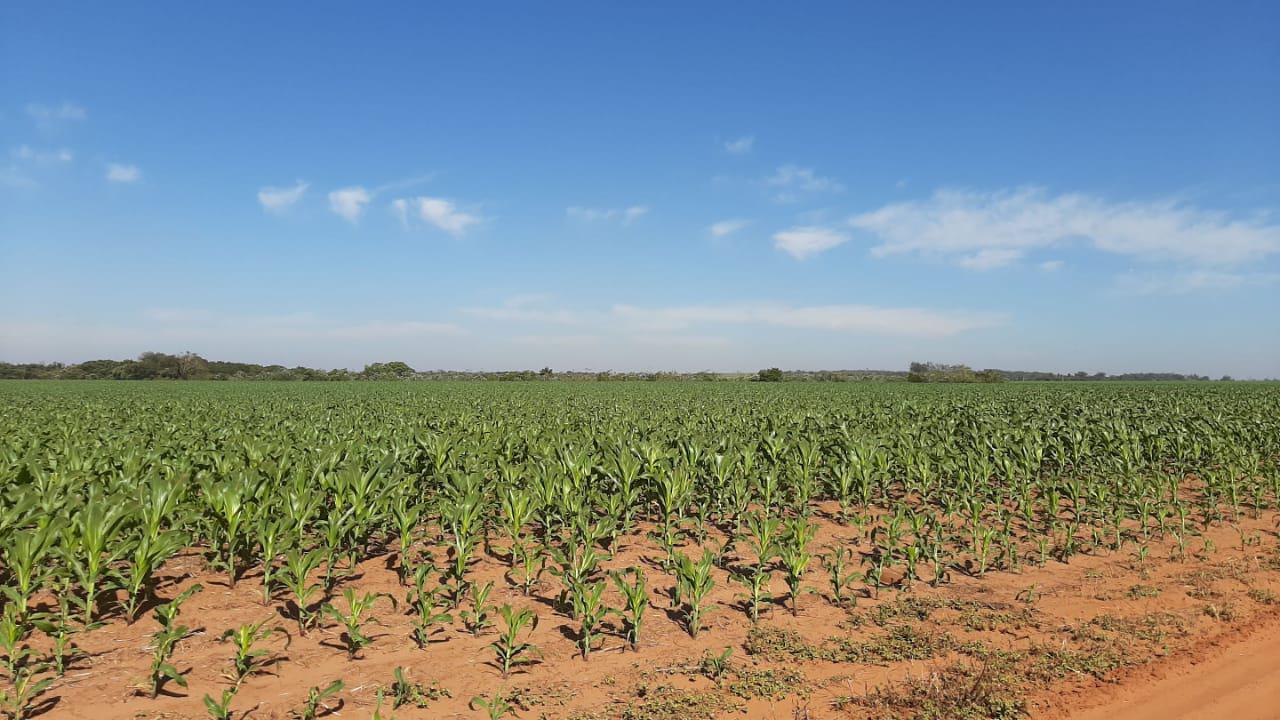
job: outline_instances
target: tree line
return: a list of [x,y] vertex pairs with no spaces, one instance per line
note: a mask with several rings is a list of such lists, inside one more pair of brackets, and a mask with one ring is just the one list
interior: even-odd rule
[[774,366],[754,373],[666,372],[555,371],[548,367],[536,370],[485,371],[417,370],[402,361],[368,363],[362,370],[309,368],[209,360],[190,352],[175,354],[146,351],[136,358],[121,360],[101,359],[72,364],[54,363],[0,363],[0,379],[131,380],[239,380],[285,381],[431,380],[543,381],[552,380],[585,380],[604,381],[627,380],[660,381],[667,380],[789,382],[853,382],[992,383],[1004,381],[1207,381],[1209,376],[1172,373],[1132,373],[1116,374],[1079,372],[1067,374],[1047,372],[988,369],[976,371],[966,365],[914,361],[906,371],[884,370],[783,370]]

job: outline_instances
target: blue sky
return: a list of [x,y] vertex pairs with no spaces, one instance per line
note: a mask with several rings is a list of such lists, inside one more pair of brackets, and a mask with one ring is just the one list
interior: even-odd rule
[[400,358],[419,368],[718,369],[903,367],[912,360],[964,362],[980,367],[1105,371],[1161,370],[1280,377],[1280,8],[1273,3],[997,3],[856,7],[850,3],[487,3],[356,6],[348,3],[174,4],[18,2],[0,8],[0,360],[69,361],[188,349],[215,358],[333,367]]

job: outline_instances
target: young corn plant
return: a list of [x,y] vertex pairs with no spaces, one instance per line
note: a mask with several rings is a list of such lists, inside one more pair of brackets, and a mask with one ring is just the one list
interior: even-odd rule
[[469,707],[474,710],[481,709],[490,720],[500,720],[508,715],[515,715],[515,708],[508,699],[507,694],[500,690],[495,692],[487,698],[479,695],[472,698],[469,703]]
[[802,518],[789,521],[781,543],[780,559],[783,566],[793,616],[798,613],[798,598],[802,588],[803,577],[812,559],[808,546],[816,533],[817,526]]
[[413,568],[413,585],[407,594],[406,603],[410,611],[413,626],[412,637],[420,649],[426,649],[430,643],[432,636],[444,629],[440,626],[453,622],[452,614],[441,611],[442,607],[439,596],[440,588],[427,588],[428,579],[435,570],[434,566],[425,563]]
[[203,701],[207,714],[214,720],[230,720],[233,715],[231,704],[240,686],[234,686],[231,688],[223,689],[218,699],[214,699],[211,695],[207,694],[203,695]]
[[244,624],[236,628],[226,630],[220,638],[221,642],[232,641],[235,653],[232,662],[232,669],[227,677],[236,687],[253,675],[265,672],[267,667],[280,661],[279,654],[269,649],[257,647],[258,643],[263,642],[278,634],[285,638],[284,651],[290,646],[292,638],[284,628],[276,626],[268,626],[269,617],[256,623]]
[[844,607],[851,602],[856,604],[856,597],[849,589],[859,576],[856,568],[852,567],[853,553],[849,548],[841,546],[830,551],[820,556],[823,566],[827,570],[834,604],[839,607]]
[[520,641],[519,635],[527,629],[531,634],[538,624],[538,616],[529,609],[516,609],[509,605],[502,605],[497,612],[502,619],[504,626],[498,640],[490,644],[496,654],[496,665],[500,670],[504,679],[509,678],[513,668],[532,664],[536,662],[533,656],[541,656],[541,650],[532,643]]
[[422,519],[422,507],[414,502],[408,495],[399,495],[391,506],[399,541],[399,548],[396,569],[399,582],[403,585],[407,584],[411,578],[414,565],[412,556],[415,533]]
[[123,586],[127,596],[125,607],[125,619],[128,624],[135,622],[144,602],[153,589],[153,574],[157,568],[187,545],[186,539],[178,532],[167,532],[154,537],[144,535],[133,544],[133,549],[127,557],[128,561],[122,573]]
[[682,553],[676,554],[676,569],[678,593],[688,606],[685,612],[686,628],[692,637],[696,638],[702,627],[702,619],[707,610],[707,598],[715,584],[712,575],[715,558],[714,552],[705,549],[701,558],[697,563]]
[[190,635],[191,631],[187,626],[177,624],[177,619],[180,613],[181,605],[192,596],[204,589],[198,583],[184,591],[168,603],[156,607],[153,612],[153,616],[161,627],[152,637],[151,643],[152,653],[145,688],[151,699],[157,698],[166,683],[171,681],[183,688],[187,688],[187,681],[184,674],[170,661],[178,643]]
[[[644,616],[650,601],[644,570],[638,566],[631,568],[625,573],[614,570],[609,574],[615,585],[624,598],[624,608],[614,610],[623,618],[625,638],[633,651],[638,650],[643,627]],[[626,579],[628,574],[631,578],[630,583]]]
[[341,611],[334,605],[326,602],[321,611],[343,626],[344,632],[341,637],[350,659],[356,659],[363,648],[371,644],[374,639],[363,632],[367,624],[382,624],[377,618],[368,615],[379,599],[385,598],[390,601],[394,610],[398,608],[398,603],[393,596],[383,593],[371,593],[358,594],[354,588],[346,588],[343,593],[343,598],[347,607],[345,611]]
[[393,682],[390,688],[393,710],[408,705],[418,708],[426,708],[431,701],[444,697],[450,697],[450,693],[446,690],[436,686],[426,687],[422,683],[410,680],[402,667],[396,667],[393,672]]
[[20,670],[33,664],[33,660],[39,656],[26,642],[34,627],[32,621],[14,605],[6,605],[0,617],[0,651],[4,652],[3,665],[8,677],[15,677]]
[[478,636],[485,630],[493,626],[492,613],[492,608],[489,602],[489,598],[494,586],[493,581],[489,581],[482,585],[472,585],[470,592],[471,608],[460,613],[464,624],[468,630],[474,636]]
[[35,668],[25,667],[11,677],[9,687],[5,689],[0,689],[0,710],[8,720],[27,720],[53,707],[49,703],[38,700],[53,686],[54,678],[38,678]]
[[43,583],[48,571],[45,558],[53,547],[60,527],[58,523],[47,523],[40,528],[17,531],[7,538],[3,551],[4,566],[11,583],[0,587],[19,618],[27,616],[29,598]]
[[747,592],[736,597],[744,600],[747,613],[753,623],[758,622],[761,607],[772,600],[769,585],[771,578],[771,571],[764,565],[752,565],[736,571],[731,575],[732,579],[742,585]]
[[200,480],[201,496],[206,504],[213,536],[210,546],[210,565],[225,569],[230,587],[235,587],[241,569],[239,561],[243,553],[246,540],[246,525],[250,520],[250,505],[254,481],[242,472],[232,477],[213,478],[207,475]]
[[117,541],[128,516],[128,506],[102,498],[95,487],[88,495],[83,506],[76,512],[71,522],[63,527],[60,547],[64,564],[78,583],[80,590],[80,601],[84,625],[92,624],[99,597],[107,588],[103,587],[109,567],[125,552],[125,546]]
[[574,616],[578,619],[580,626],[578,643],[583,659],[587,660],[594,647],[597,636],[597,631],[604,619],[610,611],[603,599],[605,584],[602,580],[575,586],[571,594]]
[[335,712],[342,707],[343,703],[339,698],[336,703],[331,700],[344,688],[345,684],[343,680],[339,679],[322,688],[315,686],[308,689],[307,696],[302,706],[291,712],[290,716],[296,720],[315,720],[323,714],[327,715]]
[[102,625],[101,621],[87,626],[79,624],[71,607],[72,600],[69,579],[60,580],[56,594],[58,607],[56,612],[48,613],[34,619],[34,625],[49,638],[51,643],[50,656],[56,675],[61,678],[76,660],[85,656],[84,651],[75,644],[74,639],[76,635],[96,629]]
[[542,546],[531,545],[514,545],[514,551],[516,558],[513,571],[518,574],[518,585],[525,596],[529,596],[533,589],[541,580],[542,575],[546,568],[546,554]]
[[500,506],[501,518],[500,522],[502,532],[507,536],[508,546],[508,564],[513,570],[519,558],[527,553],[526,545],[527,541],[525,528],[531,524],[536,516],[538,508],[537,498],[532,493],[513,484],[507,484],[503,492]]
[[287,553],[282,571],[284,578],[284,585],[292,594],[292,612],[297,623],[300,635],[305,636],[307,631],[314,623],[318,617],[316,599],[323,591],[321,584],[312,582],[310,577],[320,566],[322,559],[320,553],[313,551],[305,552],[296,548]]
[[289,520],[274,515],[274,507],[270,512],[263,512],[259,517],[257,523],[257,537],[261,548],[262,584],[262,602],[264,606],[269,605],[277,583],[277,559],[287,542],[285,534],[289,525]]

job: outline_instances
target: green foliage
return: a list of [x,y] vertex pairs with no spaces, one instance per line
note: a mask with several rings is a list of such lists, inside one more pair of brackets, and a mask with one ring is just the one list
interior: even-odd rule
[[365,634],[364,629],[367,624],[381,624],[377,618],[368,614],[379,600],[384,598],[390,601],[394,609],[399,606],[394,597],[383,593],[359,593],[353,588],[346,588],[343,593],[346,608],[343,610],[327,602],[322,608],[322,612],[340,624],[344,629],[342,636],[349,657],[353,659],[359,656],[360,651],[372,642],[373,638]]
[[775,366],[771,368],[759,370],[756,376],[756,380],[760,382],[779,382],[783,381],[784,377],[783,371]]
[[496,653],[497,665],[504,679],[509,677],[513,668],[534,663],[533,656],[541,656],[541,651],[536,645],[519,640],[520,634],[526,630],[531,633],[538,626],[538,616],[529,609],[516,609],[509,605],[503,605],[497,610],[505,625],[498,640],[490,644]]
[[317,687],[308,688],[307,696],[301,708],[292,712],[290,716],[298,720],[316,720],[323,712],[327,714],[332,712],[341,707],[341,701],[333,705],[327,704],[329,700],[337,695],[344,687],[344,681],[339,678],[323,688]]
[[[615,610],[623,619],[625,636],[633,651],[638,649],[643,627],[645,613],[648,608],[650,598],[647,588],[647,581],[642,567],[632,567],[625,572],[613,571],[609,574],[616,587],[623,597],[625,603],[623,607]],[[628,574],[631,578],[630,583],[626,579]]]
[[245,624],[233,629],[226,630],[220,638],[221,642],[232,641],[234,648],[234,655],[229,679],[237,686],[250,676],[264,671],[265,667],[273,663],[278,659],[276,653],[269,649],[257,647],[258,643],[265,641],[277,634],[282,635],[285,639],[284,649],[288,648],[291,638],[286,630],[277,626],[268,626],[269,617],[256,623]]
[[[1180,560],[1213,553],[1209,529],[1237,525],[1241,552],[1259,552],[1255,521],[1280,507],[1280,385],[1261,383],[1006,383],[996,387],[842,383],[578,383],[558,373],[555,382],[254,385],[235,383],[0,383],[0,593],[0,671],[21,681],[25,700],[5,702],[38,703],[42,682],[77,660],[76,640],[103,622],[129,622],[144,614],[171,578],[203,558],[229,584],[261,576],[261,601],[280,608],[306,635],[321,617],[339,624],[351,658],[368,645],[377,596],[350,588],[378,557],[399,573],[415,642],[425,648],[456,615],[472,633],[494,635],[499,669],[509,672],[530,657],[529,629],[493,606],[512,592],[561,594],[554,610],[568,615],[584,657],[600,646],[608,613],[618,614],[625,643],[639,647],[651,594],[674,585],[672,612],[694,635],[702,629],[719,572],[742,584],[744,610],[756,621],[769,610],[771,581],[786,580],[786,607],[817,586],[848,605],[860,575],[870,593],[910,594],[917,584],[1020,570],[1024,562],[1070,561],[1082,554],[1114,554],[1143,570],[1169,551]],[[177,601],[159,607],[145,694],[182,681],[171,659],[190,631],[177,623]],[[936,639],[893,636],[886,635],[844,648],[830,643],[795,650],[818,657],[885,658]],[[637,528],[652,529],[662,569],[609,571],[636,551]],[[263,660],[261,627],[234,635],[237,679]],[[475,573],[482,556],[505,563],[505,579]],[[828,537],[814,538],[813,525],[831,512],[842,522]],[[1204,596],[1219,619],[1233,615],[1221,598]],[[227,709],[235,689],[211,705]],[[1058,656],[1062,668],[1080,659]]]

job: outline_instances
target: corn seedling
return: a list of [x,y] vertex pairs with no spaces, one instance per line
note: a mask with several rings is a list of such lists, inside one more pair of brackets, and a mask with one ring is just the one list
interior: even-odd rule
[[498,614],[502,618],[504,626],[498,640],[490,644],[496,653],[497,665],[504,679],[509,677],[513,668],[534,663],[533,656],[541,656],[541,652],[537,646],[531,643],[519,641],[519,635],[526,629],[531,632],[538,626],[538,616],[528,609],[516,609],[509,605],[503,605],[498,610]]
[[232,641],[235,653],[232,662],[232,670],[227,678],[237,686],[249,677],[265,671],[266,667],[278,661],[278,656],[273,650],[257,647],[258,643],[265,641],[277,634],[282,635],[285,640],[284,649],[288,648],[292,640],[285,628],[268,626],[269,618],[255,623],[245,624],[233,629],[226,630],[220,638],[221,642]]
[[315,686],[308,689],[306,698],[301,708],[293,711],[290,716],[298,720],[316,720],[322,713],[327,714],[334,712],[342,706],[341,699],[336,703],[330,704],[332,699],[344,688],[344,681],[339,678],[323,688]]
[[[623,597],[625,605],[616,611],[623,619],[625,636],[633,651],[638,649],[643,627],[644,616],[649,604],[649,596],[645,574],[641,567],[632,567],[626,573],[615,571],[610,573],[612,580]],[[628,575],[632,576],[630,583],[625,579]]]
[[395,598],[384,593],[370,593],[358,594],[354,588],[347,588],[342,594],[347,608],[343,611],[328,602],[322,608],[322,612],[343,626],[342,640],[346,648],[349,658],[355,659],[363,648],[372,642],[373,638],[363,633],[366,624],[382,624],[377,618],[368,615],[379,599],[385,598],[390,601],[394,609],[399,606]]

